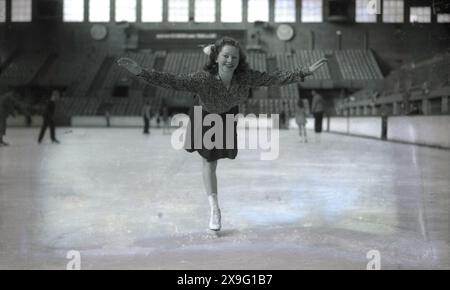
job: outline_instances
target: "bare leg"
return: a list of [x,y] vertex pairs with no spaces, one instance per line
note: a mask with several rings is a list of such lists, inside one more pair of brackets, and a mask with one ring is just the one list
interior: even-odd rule
[[307,134],[306,127],[307,126],[303,125],[302,126],[304,137],[304,139],[306,143],[308,142],[307,139]]
[[203,179],[210,206],[211,212],[209,227],[211,230],[218,231],[221,229],[221,217],[220,210],[218,202],[217,193],[217,177],[216,175],[217,161],[208,162],[206,159],[203,159]]
[[304,125],[299,124],[301,125],[299,125],[299,130],[300,142],[306,142],[306,134]]
[[209,196],[213,194],[217,194],[217,179],[216,175],[217,161],[208,162],[204,157],[203,160],[203,179],[207,195]]

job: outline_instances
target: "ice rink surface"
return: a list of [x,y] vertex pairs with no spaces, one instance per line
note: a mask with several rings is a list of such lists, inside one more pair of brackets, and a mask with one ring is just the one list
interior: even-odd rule
[[365,269],[372,258],[371,253],[378,251],[382,269],[450,269],[450,151],[439,149],[324,133],[320,143],[315,143],[311,131],[309,144],[300,143],[295,129],[280,131],[280,154],[277,160],[261,162],[259,150],[240,150],[236,160],[220,160],[218,166],[219,199],[222,210],[223,230],[217,234],[208,232],[209,207],[202,181],[200,155],[172,149],[169,135],[164,135],[161,130],[152,129],[150,137],[143,135],[139,129],[104,129],[58,128],[57,135],[62,144],[54,145],[47,140],[41,145],[37,144],[38,129],[8,129],[5,139],[11,146],[0,148],[0,269],[66,269],[68,252],[74,250],[80,252],[82,269]]

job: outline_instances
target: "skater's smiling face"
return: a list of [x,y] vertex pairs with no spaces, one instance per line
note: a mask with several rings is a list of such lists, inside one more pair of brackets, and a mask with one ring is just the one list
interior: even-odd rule
[[218,69],[220,73],[233,73],[238,66],[239,64],[239,60],[240,56],[239,54],[239,50],[237,47],[230,45],[224,45],[217,57],[216,61],[218,65]]
[[208,62],[203,69],[214,75],[218,73],[223,76],[244,73],[249,70],[249,66],[246,60],[246,56],[245,52],[241,47],[238,41],[232,38],[228,37],[223,37],[215,42],[215,43],[209,46],[209,52],[204,52],[210,56]]

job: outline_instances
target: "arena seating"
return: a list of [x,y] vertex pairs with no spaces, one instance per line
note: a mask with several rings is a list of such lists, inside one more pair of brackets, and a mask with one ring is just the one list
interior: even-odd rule
[[[363,110],[356,108],[367,106],[384,106],[388,108],[388,114],[403,114],[408,113],[408,108],[403,108],[396,111],[393,108],[400,105],[404,102],[416,103],[425,114],[439,114],[447,112],[449,110],[444,106],[449,102],[442,99],[450,97],[450,72],[448,68],[450,67],[450,54],[439,54],[433,58],[406,64],[399,69],[392,71],[382,82],[380,86],[371,87],[358,91],[350,96],[353,101],[344,105],[344,107],[354,114],[362,114]],[[376,113],[375,109],[371,111]]]
[[[174,103],[184,105],[191,103],[192,94],[183,92],[153,87],[131,76],[127,72],[116,65],[116,60],[120,57],[125,56],[134,59],[144,67],[153,69],[158,59],[158,70],[174,73],[190,73],[202,69],[209,58],[200,51],[149,51],[139,52],[127,52],[123,55],[108,55],[94,51],[85,55],[70,53],[43,57],[38,55],[32,56],[21,55],[11,61],[0,77],[0,81],[15,85],[26,85],[32,83],[44,87],[55,86],[67,88],[61,106],[60,113],[67,115],[104,115],[106,108],[111,115],[131,116],[140,115],[142,106],[146,101],[150,101],[153,108],[157,111],[163,102]],[[332,71],[339,71],[344,80],[366,84],[383,78],[372,52],[363,50],[345,50],[341,51],[317,50],[299,50],[295,51],[269,54],[250,51],[246,57],[252,69],[263,71],[272,71],[277,69],[292,70],[302,66],[308,66],[314,61],[324,57],[335,56],[337,63],[327,65],[318,70],[313,76],[308,77],[302,85],[308,88],[321,88],[321,82],[333,82],[330,65],[337,66]],[[251,98],[247,104],[240,105],[242,112],[253,113],[280,113],[283,109],[290,117],[294,114],[296,101],[299,97],[299,89],[296,83],[289,86],[252,89]],[[127,97],[114,96],[114,90],[119,87],[123,87],[128,89]],[[45,67],[45,73],[36,76],[36,72]],[[25,67],[31,66],[36,69],[25,71]],[[386,83],[393,82],[389,79]]]
[[8,66],[9,62],[13,60],[18,53],[16,48],[9,48],[3,47],[1,48],[0,49],[0,72],[2,72],[5,67]]
[[88,57],[83,60],[83,65],[79,75],[72,85],[69,89],[68,94],[69,95],[75,98],[85,97],[89,97],[88,93],[101,66],[106,56],[102,54],[98,54],[100,55],[95,55]]
[[86,61],[80,60],[80,56],[77,54],[69,52],[55,57],[45,73],[38,76],[37,75],[36,84],[43,87],[48,86],[69,87],[73,81],[77,79],[80,75],[83,69],[83,65],[86,65]]
[[371,51],[367,50],[343,50],[341,51],[336,51],[335,55],[338,62],[341,73],[344,80],[353,80],[357,81],[368,80],[380,80],[384,78]]
[[36,75],[39,70],[49,56],[48,54],[40,52],[41,53],[35,52],[36,53],[30,52],[26,53],[18,53],[14,59],[5,67],[0,76],[0,84],[6,84],[12,86],[21,86],[29,84],[33,79]]

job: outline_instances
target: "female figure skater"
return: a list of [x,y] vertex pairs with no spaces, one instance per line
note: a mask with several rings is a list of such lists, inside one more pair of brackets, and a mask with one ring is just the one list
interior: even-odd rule
[[[205,47],[204,52],[209,55],[209,61],[205,66],[203,71],[187,74],[173,74],[155,71],[149,71],[142,68],[134,61],[128,58],[120,58],[117,63],[133,74],[153,85],[176,90],[188,91],[196,94],[196,103],[202,107],[202,119],[195,120],[192,109],[190,115],[190,125],[187,133],[197,127],[193,121],[201,122],[202,135],[212,127],[203,125],[203,119],[210,114],[217,114],[223,119],[223,143],[225,145],[227,136],[226,115],[230,114],[234,117],[238,112],[238,105],[247,99],[250,87],[269,86],[280,86],[302,81],[306,76],[310,75],[328,60],[322,59],[307,68],[299,68],[291,72],[285,71],[278,71],[271,74],[250,69],[246,59],[246,55],[238,42],[231,38],[225,37],[218,40],[212,45]],[[221,215],[217,197],[218,193],[216,171],[218,160],[224,158],[236,159],[237,151],[236,122],[234,122],[234,149],[208,149],[203,146],[199,149],[194,149],[195,146],[190,146],[189,152],[197,151],[202,156],[203,162],[203,179],[211,210],[209,226],[210,230],[219,231],[221,227]],[[193,138],[189,138],[193,144]]]

